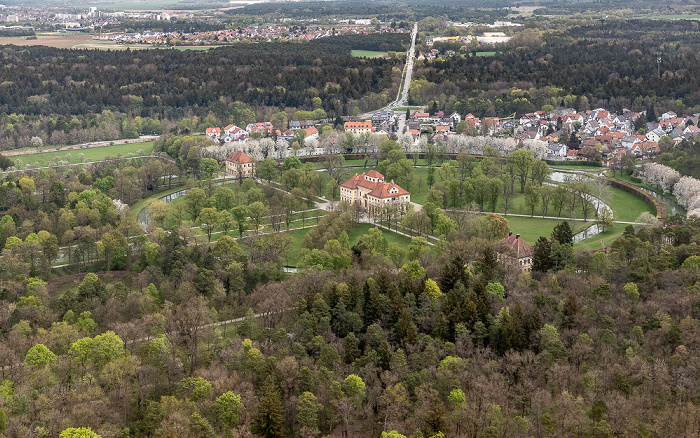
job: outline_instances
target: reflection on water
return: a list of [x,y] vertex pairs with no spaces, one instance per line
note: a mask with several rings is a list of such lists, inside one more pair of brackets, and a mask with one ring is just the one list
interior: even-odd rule
[[578,233],[573,236],[573,243],[577,243],[581,241],[595,236],[601,233],[602,231],[599,226],[594,224],[586,229]]

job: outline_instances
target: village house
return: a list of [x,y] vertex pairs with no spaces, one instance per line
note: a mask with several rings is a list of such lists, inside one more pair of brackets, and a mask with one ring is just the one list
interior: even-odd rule
[[218,127],[211,127],[206,129],[206,135],[211,138],[215,140],[219,138],[221,133],[221,129]]
[[257,123],[251,123],[246,126],[246,131],[250,134],[256,133],[262,135],[271,135],[274,129],[271,122],[261,122]]
[[357,174],[341,185],[341,201],[345,201],[351,204],[358,204],[371,215],[376,216],[380,215],[385,206],[393,206],[404,209],[410,201],[410,193],[399,186],[392,181],[388,183],[384,181],[384,176],[375,170],[371,170],[360,175]]
[[[519,266],[522,271],[530,271],[532,267],[532,259],[534,252],[533,247],[522,239],[520,238],[520,234],[513,235],[513,233],[509,231],[509,235],[501,241],[513,250]],[[506,253],[502,254],[499,254],[499,261],[504,262],[511,257]]]
[[241,177],[242,178],[252,177],[254,174],[255,168],[253,160],[248,155],[241,151],[237,151],[226,159],[226,174],[237,178]]
[[565,145],[557,143],[552,143],[547,146],[547,159],[552,160],[565,160],[569,148]]
[[372,133],[372,121],[367,121],[363,122],[344,122],[344,128],[346,132],[350,132],[354,134]]
[[303,120],[299,121],[290,121],[289,124],[289,128],[293,130],[304,129],[306,129],[315,125],[313,121],[311,120]]

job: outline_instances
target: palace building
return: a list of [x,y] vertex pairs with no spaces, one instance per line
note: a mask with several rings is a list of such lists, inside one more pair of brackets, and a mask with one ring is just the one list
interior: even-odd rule
[[403,207],[410,203],[410,193],[399,186],[392,181],[388,183],[384,181],[384,176],[375,170],[371,170],[358,176],[357,174],[341,185],[341,201],[345,201],[351,204],[357,203],[364,209],[372,215],[379,215],[385,206],[394,206]]

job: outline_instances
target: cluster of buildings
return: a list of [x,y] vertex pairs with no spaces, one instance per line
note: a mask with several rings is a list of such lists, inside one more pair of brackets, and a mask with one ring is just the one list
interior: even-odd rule
[[[441,136],[445,139],[452,135],[457,135],[456,129],[459,122],[464,122],[464,132],[468,135],[492,135],[511,136],[517,143],[529,140],[539,140],[547,143],[547,159],[572,161],[590,159],[594,156],[606,162],[618,154],[629,153],[641,158],[648,158],[660,152],[659,142],[665,137],[674,144],[700,134],[698,124],[699,114],[680,116],[671,111],[661,115],[657,121],[646,122],[646,114],[627,110],[618,115],[602,108],[580,112],[570,108],[546,114],[542,111],[524,114],[519,119],[512,115],[506,118],[492,117],[479,118],[470,113],[463,117],[456,112],[447,117],[441,110],[432,116],[423,110],[410,110],[406,131],[417,139],[421,134],[430,133],[434,136]],[[639,126],[640,116],[644,120],[643,127]]]
[[[641,158],[648,158],[660,153],[659,141],[666,136],[673,144],[700,134],[700,129],[697,125],[700,114],[680,116],[671,111],[663,114],[655,121],[646,123],[646,114],[627,110],[618,115],[602,108],[579,113],[572,109],[567,109],[549,114],[545,114],[541,111],[525,114],[521,117],[514,131],[517,141],[532,140],[542,140],[548,144],[548,158],[558,160],[579,160],[592,154],[586,154],[586,150],[599,152],[604,160],[608,161],[618,154],[629,153]],[[568,144],[575,143],[579,148],[570,150],[559,140],[567,140]],[[563,137],[575,135],[575,142]],[[640,120],[645,121],[640,127]]]
[[128,44],[145,44],[166,45],[189,44],[216,44],[231,43],[243,41],[263,41],[261,42],[311,40],[341,34],[399,33],[408,33],[406,29],[395,29],[389,26],[380,26],[378,30],[376,26],[354,25],[349,24],[337,26],[291,26],[282,25],[250,26],[243,28],[188,33],[184,32],[150,32],[100,35],[93,38],[100,40]]
[[77,12],[75,8],[64,7],[26,6],[6,6],[0,8],[0,20],[13,23],[25,23],[34,27],[49,28],[51,27],[75,31],[92,31],[111,24],[116,24],[124,20],[169,20],[173,18],[187,18],[194,15],[188,12],[175,13],[171,14],[166,13],[140,12],[110,12],[99,10],[96,6]]

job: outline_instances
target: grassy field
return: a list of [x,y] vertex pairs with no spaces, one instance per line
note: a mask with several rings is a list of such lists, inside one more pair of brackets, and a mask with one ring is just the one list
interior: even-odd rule
[[576,162],[570,162],[562,161],[550,165],[550,168],[554,170],[558,169],[562,169],[568,171],[578,171],[576,170],[585,171],[601,171],[606,169],[600,166],[584,165],[573,164]]
[[594,250],[601,249],[605,245],[610,245],[623,234],[626,225],[622,224],[615,224],[614,226],[604,232],[575,244],[575,248],[585,250]]
[[12,157],[16,164],[18,159],[22,161],[23,165],[17,168],[23,168],[28,163],[41,167],[47,166],[49,162],[62,161],[67,161],[72,164],[81,163],[80,154],[84,154],[82,162],[98,161],[106,159],[108,157],[115,157],[119,156],[123,157],[143,155],[149,155],[153,152],[154,143],[152,142],[145,142],[99,147],[53,152],[42,152],[31,154],[26,154]]
[[477,53],[476,51],[476,56],[492,56],[496,54],[498,52],[492,51],[478,51]]
[[641,213],[645,211],[655,215],[654,207],[638,197],[621,189],[610,187],[610,198],[608,202],[614,213],[614,219],[618,221],[632,222],[636,220]]
[[[511,231],[515,234],[520,234],[523,239],[532,246],[540,236],[549,237],[554,227],[562,221],[553,219],[549,219],[522,217],[506,216]],[[593,222],[587,222],[571,221],[570,224],[574,233],[576,233],[590,226]]]
[[385,57],[387,56],[387,52],[378,51],[362,50],[352,50],[352,55],[355,57],[365,57],[370,58]]

